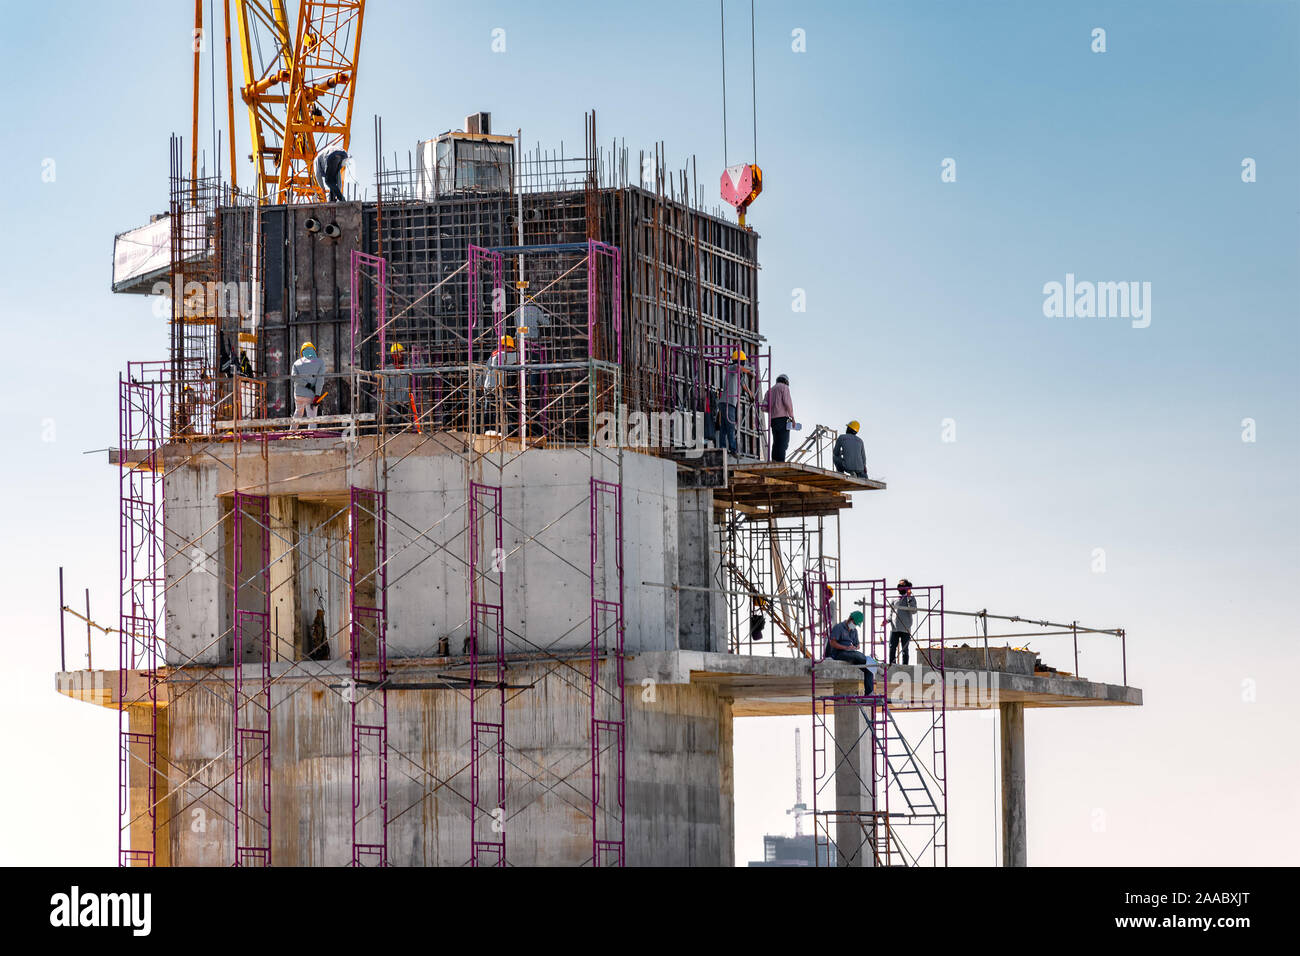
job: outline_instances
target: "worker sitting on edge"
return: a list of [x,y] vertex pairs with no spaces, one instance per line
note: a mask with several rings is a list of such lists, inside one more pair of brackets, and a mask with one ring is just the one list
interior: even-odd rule
[[905,578],[899,580],[897,587],[899,597],[890,603],[891,615],[891,632],[889,648],[889,661],[892,665],[897,662],[897,651],[901,643],[901,663],[905,666],[909,664],[909,649],[913,620],[917,603],[913,595],[911,582]]
[[739,407],[742,392],[753,399],[754,392],[743,376],[753,376],[753,371],[745,365],[747,357],[743,350],[735,349],[731,354],[731,363],[724,372],[724,383],[719,425],[720,441],[733,457],[738,456],[738,437]]
[[788,376],[782,374],[777,376],[776,383],[767,392],[763,401],[768,413],[772,434],[771,457],[772,462],[785,462],[791,431],[794,427],[794,414]]
[[[292,418],[315,418],[325,394],[324,389],[325,368],[323,360],[318,356],[313,343],[305,342],[300,349],[300,358],[292,365],[291,374],[295,407]],[[295,420],[291,426],[291,430],[296,430],[297,424]]]
[[874,687],[874,676],[872,668],[878,665],[877,661],[861,652],[857,628],[863,621],[863,613],[854,610],[846,621],[836,624],[831,630],[823,657],[861,666],[864,677],[864,694],[868,696],[872,694]]
[[856,419],[847,424],[845,433],[837,438],[833,448],[833,463],[836,471],[864,479],[868,477],[866,467],[864,444],[858,434],[860,424]]

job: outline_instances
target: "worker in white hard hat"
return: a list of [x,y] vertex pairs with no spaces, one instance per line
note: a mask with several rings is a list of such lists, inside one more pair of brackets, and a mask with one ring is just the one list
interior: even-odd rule
[[721,445],[726,448],[733,457],[738,455],[738,428],[740,403],[742,394],[754,400],[754,393],[747,379],[753,376],[753,370],[747,366],[747,357],[743,349],[737,348],[732,351],[730,362],[724,371],[722,401],[720,406],[719,437]]
[[860,424],[856,419],[847,424],[845,433],[838,437],[833,447],[833,463],[836,471],[864,479],[868,477],[866,469],[865,450],[862,440],[858,435]]

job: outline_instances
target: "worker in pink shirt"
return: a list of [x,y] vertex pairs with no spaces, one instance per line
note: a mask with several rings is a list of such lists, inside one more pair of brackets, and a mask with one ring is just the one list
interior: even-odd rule
[[767,410],[772,431],[771,460],[775,462],[784,462],[790,439],[790,433],[794,426],[794,412],[788,377],[784,374],[780,374],[765,396],[763,403]]

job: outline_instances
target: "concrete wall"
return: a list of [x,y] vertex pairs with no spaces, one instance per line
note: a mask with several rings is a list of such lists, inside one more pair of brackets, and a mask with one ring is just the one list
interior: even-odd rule
[[[473,480],[502,487],[504,619],[509,654],[582,648],[590,644],[591,459],[583,452],[532,450],[523,455],[485,456]],[[388,482],[389,537],[389,654],[395,656],[434,657],[440,638],[447,637],[452,654],[461,652],[467,633],[469,592],[466,571],[468,474],[463,458],[451,454],[409,458],[390,468]],[[676,531],[677,495],[675,465],[646,455],[626,454],[623,469],[623,555],[625,650],[669,650],[676,632],[675,602],[669,588],[641,586],[645,581],[675,584],[677,572]],[[596,587],[612,597],[616,592],[616,566],[610,561]],[[596,478],[616,480],[614,463],[596,456]],[[613,535],[613,518],[607,510],[599,524],[608,541]]]
[[[713,511],[713,495],[711,489],[679,489],[678,494],[678,522],[677,535],[680,584],[685,588],[715,589],[722,578],[720,567],[721,556],[715,545],[718,538]],[[727,649],[726,620],[726,603],[715,591],[683,590],[678,597],[679,627],[679,648],[688,650],[723,652]]]
[[[502,487],[505,643],[512,654],[585,648],[590,640],[590,477],[617,479],[615,462],[583,452],[534,449],[524,454],[483,455],[473,480]],[[348,454],[334,441],[309,439],[271,444],[269,464],[240,465],[242,486],[251,493],[270,493],[272,626],[277,659],[291,659],[323,603],[332,654],[346,653],[346,507],[348,483],[375,488],[377,477],[353,462],[366,459],[365,448]],[[453,654],[462,652],[468,632],[467,533],[469,476],[464,458],[428,445],[413,454],[392,451],[388,476],[388,646],[392,657],[433,657],[445,636]],[[212,457],[200,456],[188,464],[170,463],[165,489],[168,661],[172,663],[227,664],[230,660],[231,468]],[[677,647],[678,501],[675,466],[664,459],[627,452],[623,460],[623,584],[626,651],[667,650]],[[616,563],[610,559],[599,574],[597,597],[617,594]],[[608,497],[601,496],[602,548],[613,545],[614,523]],[[246,526],[246,557],[259,544]],[[481,567],[490,564],[489,539]]]
[[[731,719],[729,703],[706,686],[659,685],[650,693],[635,685],[627,689],[625,833],[628,865],[731,865],[733,845]],[[589,684],[572,663],[510,667],[512,689],[506,711],[507,793],[505,811],[507,859],[513,865],[579,865],[591,857]],[[345,668],[341,662],[299,665],[273,685],[272,829],[274,865],[346,865],[351,857],[351,760],[348,707],[341,692]],[[469,704],[466,692],[455,690],[397,690],[389,692],[389,853],[393,865],[462,865],[469,860]],[[169,704],[169,768],[176,779],[195,778],[169,807],[168,848],[175,865],[230,865],[233,859],[231,732],[226,670],[203,686],[193,685]],[[420,675],[399,672],[396,680],[428,679],[434,672],[422,667]],[[613,677],[606,663],[602,683]]]

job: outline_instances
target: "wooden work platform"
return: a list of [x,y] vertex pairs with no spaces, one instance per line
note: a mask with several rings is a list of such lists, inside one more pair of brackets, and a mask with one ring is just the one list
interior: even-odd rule
[[[1028,707],[1142,706],[1142,689],[1073,678],[1007,673],[995,670],[946,668],[942,682],[938,671],[921,665],[888,667],[887,687],[893,711],[926,710],[940,701],[940,685],[945,686],[944,703],[948,710],[985,710],[1003,703],[1021,703]],[[691,651],[670,651],[637,655],[626,663],[626,682],[632,686],[648,677],[660,683],[711,685],[723,696],[732,699],[734,716],[808,716],[811,711],[811,668],[809,660]],[[817,666],[817,695],[832,696],[836,684],[861,682],[861,668],[835,661],[821,661]]]
[[806,464],[785,462],[739,462],[731,465],[726,486],[714,489],[714,505],[720,509],[733,509],[747,515],[750,519],[773,517],[804,517],[833,514],[852,505],[851,494],[855,492],[885,490],[886,484],[879,480],[859,478]]

